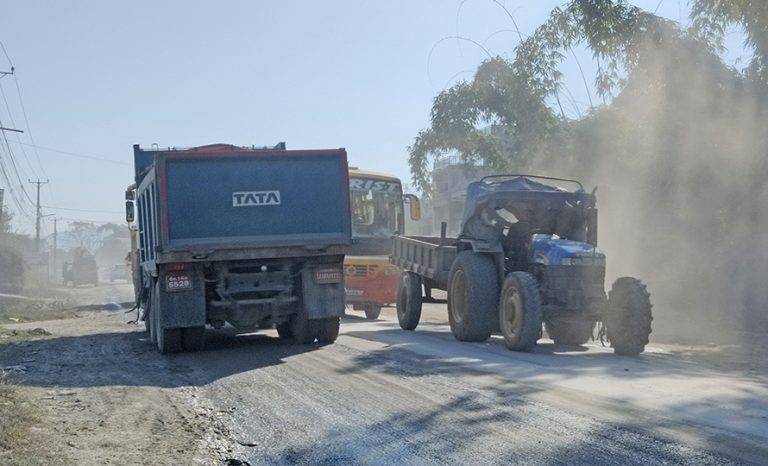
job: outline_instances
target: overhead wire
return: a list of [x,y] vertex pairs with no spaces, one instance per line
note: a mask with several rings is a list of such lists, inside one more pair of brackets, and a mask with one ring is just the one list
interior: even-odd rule
[[[0,81],[0,96],[2,96],[3,101],[5,104],[8,111],[8,116],[10,120],[11,124],[14,128],[17,126],[12,114],[10,111],[10,106],[7,99],[4,89]],[[20,148],[28,167],[33,174],[33,177],[38,178],[39,177],[31,163],[25,149],[22,145]],[[20,143],[20,138],[19,133],[15,133],[17,139]]]

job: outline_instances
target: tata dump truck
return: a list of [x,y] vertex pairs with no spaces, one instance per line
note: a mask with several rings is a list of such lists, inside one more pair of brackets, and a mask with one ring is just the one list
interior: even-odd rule
[[623,277],[616,279],[607,295],[604,287],[606,256],[597,246],[597,213],[595,192],[585,192],[579,181],[527,175],[501,175],[486,177],[469,185],[460,233],[457,238],[446,238],[444,224],[442,237],[394,237],[391,260],[402,270],[397,303],[398,318],[402,329],[414,330],[420,320],[423,287],[446,290],[450,328],[455,338],[461,341],[485,341],[492,333],[500,331],[508,348],[517,351],[530,351],[542,335],[542,324],[556,344],[581,345],[590,340],[599,324],[598,337],[607,337],[617,354],[636,355],[643,351],[648,342],[652,319],[650,297],[645,285],[637,278]]
[[151,339],[161,353],[198,350],[203,346],[205,326],[220,328],[227,324],[239,330],[246,331],[275,326],[280,338],[291,338],[301,344],[334,342],[338,336],[340,319],[344,312],[343,260],[351,242],[348,172],[346,150],[287,150],[282,143],[268,148],[242,147],[220,144],[184,149],[144,149],[134,145],[135,183],[126,192],[126,213],[128,222],[136,221],[138,254],[138,298]]

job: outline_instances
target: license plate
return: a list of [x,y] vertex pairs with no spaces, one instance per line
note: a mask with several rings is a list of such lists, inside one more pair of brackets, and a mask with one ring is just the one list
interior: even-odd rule
[[188,274],[180,273],[176,273],[167,275],[166,288],[167,291],[177,291],[188,290],[192,289],[192,282],[190,277]]
[[349,296],[362,296],[364,295],[364,291],[363,290],[353,289],[345,289],[346,295]]

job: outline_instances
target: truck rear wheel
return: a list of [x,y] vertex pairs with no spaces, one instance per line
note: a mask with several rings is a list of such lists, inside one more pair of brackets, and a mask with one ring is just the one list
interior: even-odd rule
[[370,320],[374,320],[378,319],[381,313],[381,306],[373,304],[369,304],[364,307],[364,311],[367,319]]
[[204,340],[205,326],[198,326],[181,329],[182,347],[183,351],[200,351],[204,346]]
[[499,302],[499,323],[506,347],[514,351],[529,351],[534,347],[541,334],[542,319],[541,296],[538,285],[534,276],[526,272],[511,272],[504,281]]
[[162,328],[162,317],[164,310],[161,304],[160,295],[161,291],[159,282],[155,284],[154,297],[154,305],[151,312],[154,316],[155,332],[156,345],[161,354],[178,353],[182,348],[182,334],[180,328]]
[[319,343],[326,344],[334,343],[338,337],[340,328],[340,319],[336,316],[331,318],[327,318],[314,321],[317,328],[317,339]]
[[278,324],[277,323],[276,328],[278,335],[281,339],[289,339],[293,337],[291,330],[291,325],[289,321],[284,323]]
[[497,270],[491,255],[464,251],[457,256],[450,270],[448,286],[448,310],[450,327],[455,338],[460,341],[484,341],[489,338],[495,325],[498,305],[499,287]]
[[401,276],[400,283],[398,289],[396,308],[400,327],[405,330],[414,330],[418,325],[422,310],[422,302],[421,277],[415,273],[409,272],[403,272]]
[[650,297],[645,285],[638,279],[630,277],[621,277],[615,281],[609,293],[609,309],[604,319],[607,337],[616,354],[625,355],[636,355],[642,352],[649,341],[649,336],[651,332],[652,308]]
[[548,334],[556,344],[571,346],[581,346],[588,342],[592,337],[595,324],[593,321],[570,321],[554,319],[545,322],[545,328]]
[[313,343],[316,337],[316,321],[308,319],[305,311],[301,310],[292,316],[290,322],[290,329],[293,337],[296,342],[302,344],[308,344]]

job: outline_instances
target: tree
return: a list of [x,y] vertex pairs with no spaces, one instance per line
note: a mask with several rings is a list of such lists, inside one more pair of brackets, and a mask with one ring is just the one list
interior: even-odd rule
[[746,35],[746,45],[753,50],[754,55],[748,67],[744,70],[745,75],[754,79],[763,85],[768,85],[768,2],[760,0],[691,0],[691,17],[694,31],[717,52],[723,51],[723,41],[727,31],[727,27],[736,24],[742,27]]
[[78,242],[79,246],[91,251],[96,247],[99,241],[98,232],[96,225],[90,222],[79,221],[75,221],[71,223],[70,231],[71,235]]

